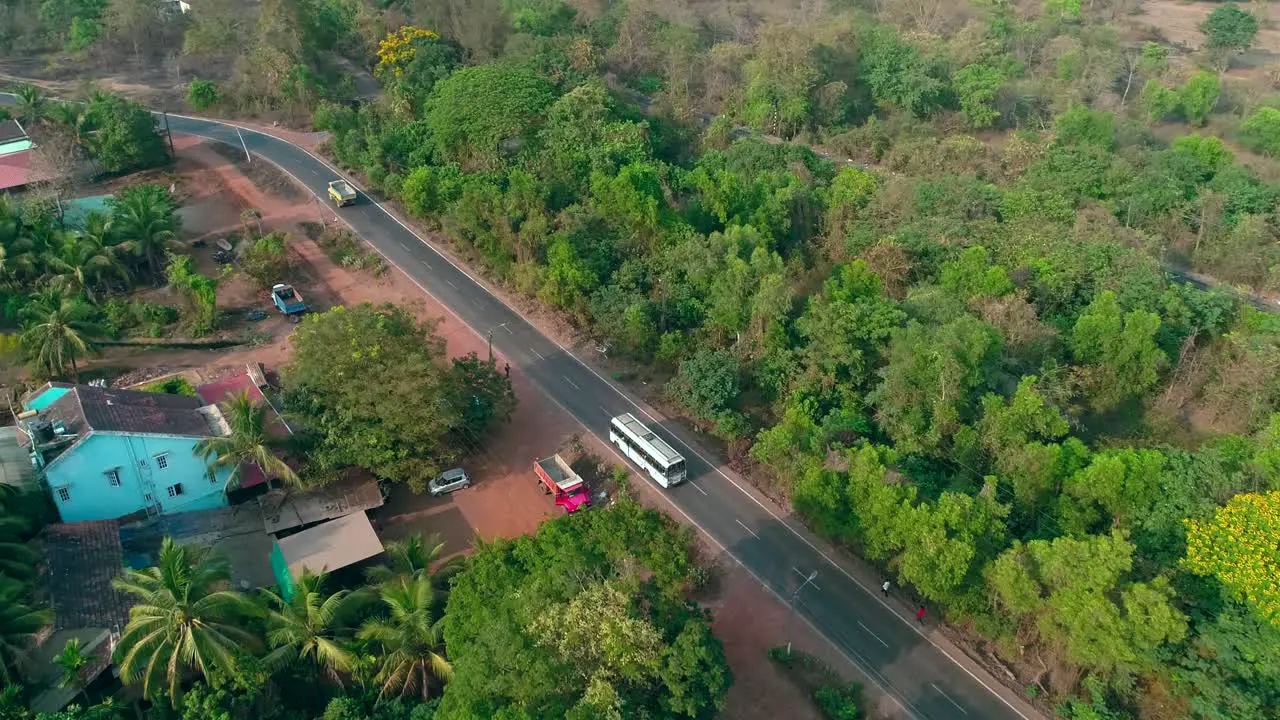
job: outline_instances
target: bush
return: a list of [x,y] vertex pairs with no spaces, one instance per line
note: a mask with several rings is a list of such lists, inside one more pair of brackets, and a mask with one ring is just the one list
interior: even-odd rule
[[221,98],[216,83],[210,80],[193,79],[189,85],[187,99],[189,104],[197,111],[203,111],[217,104]]
[[832,669],[816,657],[800,651],[789,651],[783,647],[773,647],[768,650],[769,658],[786,670],[789,678],[803,689],[811,698],[823,716],[829,720],[858,720],[864,716],[861,707],[862,688],[857,683],[844,683]]
[[277,231],[257,238],[250,246],[240,253],[239,262],[244,272],[257,282],[260,287],[267,288],[280,281],[290,268],[287,249],[291,237],[286,233]]
[[86,49],[93,45],[101,37],[102,27],[98,22],[92,19],[77,17],[72,20],[68,33],[64,48],[68,53],[76,53]]
[[195,389],[187,379],[182,377],[172,377],[164,380],[146,385],[141,389],[145,391],[151,392],[194,397],[196,393]]
[[179,312],[173,307],[137,301],[128,301],[113,298],[102,306],[104,325],[111,337],[119,337],[127,331],[142,327],[145,333],[152,336],[158,336],[162,328],[178,321]]
[[1218,49],[1231,49],[1244,50],[1253,42],[1258,30],[1257,20],[1249,13],[1233,5],[1225,5],[1214,10],[1199,27],[1206,36],[1208,47]]

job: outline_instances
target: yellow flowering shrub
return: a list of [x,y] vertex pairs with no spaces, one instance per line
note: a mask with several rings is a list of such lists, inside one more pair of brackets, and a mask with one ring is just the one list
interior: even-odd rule
[[377,53],[379,61],[375,68],[375,76],[384,77],[389,74],[398,77],[402,75],[405,69],[412,61],[416,53],[416,42],[423,39],[431,40],[438,39],[440,35],[430,30],[408,25],[388,34],[380,43]]
[[1264,494],[1241,494],[1233,498],[1210,519],[1205,521],[1188,520],[1186,567],[1197,574],[1215,576],[1228,588],[1255,608],[1262,617],[1280,626],[1280,492],[1269,492]]

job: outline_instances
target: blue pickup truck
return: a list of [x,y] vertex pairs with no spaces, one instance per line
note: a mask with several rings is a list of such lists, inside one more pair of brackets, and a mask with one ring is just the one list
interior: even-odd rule
[[295,322],[299,320],[302,313],[306,312],[306,305],[301,296],[292,286],[284,284],[277,284],[272,287],[271,295],[275,306],[285,315]]

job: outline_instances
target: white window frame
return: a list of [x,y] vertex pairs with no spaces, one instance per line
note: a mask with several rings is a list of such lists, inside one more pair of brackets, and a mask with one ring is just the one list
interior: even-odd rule
[[70,502],[71,496],[69,486],[62,486],[55,488],[60,502]]
[[167,491],[168,497],[173,498],[179,497],[185,494],[185,489],[181,482],[168,486]]
[[168,459],[169,453],[167,452],[155,455],[154,458],[158,469],[163,470],[168,468]]
[[122,479],[120,474],[121,468],[117,467],[103,471],[108,480],[109,486],[114,487],[121,487],[122,483]]

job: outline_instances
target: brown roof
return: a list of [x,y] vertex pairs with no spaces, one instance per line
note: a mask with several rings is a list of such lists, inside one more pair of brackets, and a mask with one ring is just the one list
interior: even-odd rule
[[49,406],[41,415],[42,419],[64,422],[68,434],[76,435],[87,430],[108,432],[143,433],[203,437],[214,436],[215,432],[208,417],[198,410],[205,404],[201,398],[161,393],[95,387],[86,385],[78,385]]
[[262,511],[266,531],[273,534],[314,523],[380,507],[385,503],[375,478],[361,471],[353,471],[342,479],[325,487],[289,492],[273,492],[258,498]]
[[45,560],[42,566],[42,578],[48,601],[54,610],[54,630],[93,628],[122,631],[127,623],[132,599],[112,587],[112,580],[123,574],[124,562],[118,522],[114,520],[48,525],[39,537],[44,548]]
[[5,143],[26,138],[27,134],[16,120],[11,119],[9,120],[0,121],[0,143]]

